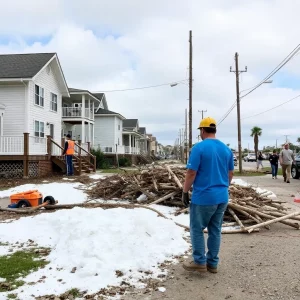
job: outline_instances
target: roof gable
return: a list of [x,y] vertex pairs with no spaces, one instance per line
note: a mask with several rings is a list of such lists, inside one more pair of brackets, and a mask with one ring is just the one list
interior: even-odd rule
[[138,127],[138,119],[127,119],[123,120],[123,128],[133,128]]
[[120,114],[119,113],[108,110],[107,109],[99,108],[99,109],[95,111],[95,116],[98,115],[113,115],[118,116],[122,119],[125,119],[125,117],[124,117]]
[[53,53],[35,53],[33,54],[10,54],[0,55],[0,79],[11,78],[32,78],[57,54]]

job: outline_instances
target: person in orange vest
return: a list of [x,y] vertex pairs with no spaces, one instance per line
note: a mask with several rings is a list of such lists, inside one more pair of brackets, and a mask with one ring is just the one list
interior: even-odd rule
[[69,133],[66,137],[65,147],[64,148],[63,155],[65,155],[66,159],[67,172],[67,176],[72,176],[74,175],[73,162],[73,157],[75,150],[74,151],[75,142],[71,139],[71,135]]

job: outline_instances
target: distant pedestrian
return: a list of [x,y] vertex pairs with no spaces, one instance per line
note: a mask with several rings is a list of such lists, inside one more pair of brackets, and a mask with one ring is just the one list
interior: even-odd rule
[[260,152],[258,153],[257,162],[257,169],[258,171],[260,165],[263,170],[263,163],[262,162],[264,158],[263,157],[262,152]]
[[272,154],[269,156],[269,160],[271,165],[272,171],[272,179],[277,179],[278,167],[278,163],[279,157],[276,150],[274,149]]
[[65,143],[64,152],[63,150],[63,155],[65,155],[66,159],[67,176],[72,176],[74,175],[73,164],[73,156],[75,152],[75,142],[71,139],[71,135],[69,133],[66,137],[67,139]]
[[279,157],[280,163],[282,167],[282,171],[284,180],[284,182],[290,183],[291,169],[292,163],[295,162],[293,151],[289,149],[289,145],[287,142],[284,146],[284,148],[281,152]]
[[[228,187],[232,181],[234,167],[233,154],[229,148],[215,137],[216,131],[216,121],[209,117],[202,119],[199,126],[201,138],[203,142],[195,144],[192,149],[187,166],[187,171],[182,196],[182,202],[188,208],[190,200],[188,192],[193,185],[192,200],[190,206],[190,231],[193,253],[192,251],[193,259],[184,263],[183,266],[187,271],[192,271],[217,273],[217,268],[219,260],[218,256],[221,242],[221,232],[224,213],[226,209],[228,201]],[[208,231],[207,254],[203,231],[206,227]]]

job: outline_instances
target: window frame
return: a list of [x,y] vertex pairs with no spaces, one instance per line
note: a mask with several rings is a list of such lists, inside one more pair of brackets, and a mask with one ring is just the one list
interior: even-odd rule
[[[35,85],[35,95],[34,104],[37,106],[44,108],[45,96],[44,98],[45,92],[44,88],[36,84]],[[38,93],[37,91],[38,88]],[[37,100],[38,98],[38,102]]]
[[[34,137],[37,138],[44,138],[45,136],[45,122],[37,120],[34,120]],[[37,128],[36,126],[38,122],[38,130],[36,130]],[[41,132],[41,127],[44,130],[42,131]],[[39,133],[38,134],[38,135],[35,134]],[[40,125],[43,124],[42,126]]]
[[[50,111],[52,112],[56,112],[57,114],[58,108],[58,95],[54,93],[51,92],[50,95]],[[56,110],[53,109],[53,105],[55,106],[56,104]],[[53,101],[53,97],[54,99],[56,96],[56,102]]]

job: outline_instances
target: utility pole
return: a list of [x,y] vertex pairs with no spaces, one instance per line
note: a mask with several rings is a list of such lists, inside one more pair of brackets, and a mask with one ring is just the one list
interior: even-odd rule
[[187,154],[188,150],[187,135],[187,109],[185,109],[185,133],[184,144],[185,160],[186,165],[187,163]]
[[235,71],[232,71],[232,67],[230,67],[230,72],[234,72],[236,75],[236,85],[237,105],[237,115],[238,135],[238,142],[239,162],[239,172],[242,173],[242,154],[241,135],[241,125],[240,106],[240,100],[239,81],[239,75],[240,73],[247,72],[247,67],[245,67],[245,70],[241,71],[238,68],[238,54],[236,51],[235,56]]
[[290,135],[284,135],[286,138],[286,144],[288,141],[287,137]]
[[204,113],[208,111],[206,110],[199,110],[197,111],[202,113],[202,120],[204,117]]
[[189,149],[193,148],[192,147],[192,80],[193,82],[192,75],[192,32],[190,29],[189,34],[189,74],[189,145]]

